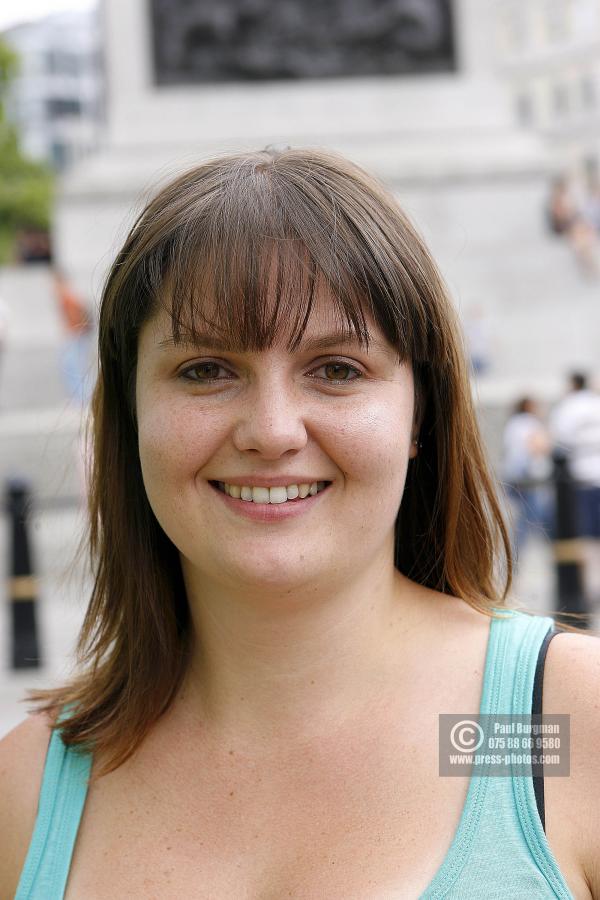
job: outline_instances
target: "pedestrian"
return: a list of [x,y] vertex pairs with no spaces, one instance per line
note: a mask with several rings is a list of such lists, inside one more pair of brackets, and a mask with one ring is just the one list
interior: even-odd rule
[[[41,709],[0,742],[0,896],[32,897],[119,897],[562,897],[599,895],[600,775],[596,754],[600,723],[596,691],[600,662],[598,637],[553,631],[553,620],[509,607],[510,544],[479,433],[455,311],[430,253],[390,193],[362,170],[336,154],[308,149],[235,153],[204,162],[164,187],[141,213],[109,273],[101,302],[99,326],[100,373],[93,399],[94,437],[90,516],[95,581],[79,645],[81,664],[72,679],[31,695]],[[544,779],[538,761],[524,776],[488,777],[489,758],[468,780],[440,775],[440,715],[519,716],[541,711],[542,678],[545,711],[571,713],[573,772],[548,790],[548,834],[545,829]]]
[[532,533],[549,537],[551,526],[551,501],[548,483],[552,469],[550,457],[551,444],[549,434],[540,417],[535,401],[531,397],[525,396],[518,400],[505,426],[503,437],[503,476],[512,508],[513,542],[513,555],[519,560],[527,539]]
[[91,350],[92,324],[90,315],[83,301],[60,269],[54,268],[52,272],[54,289],[65,332],[61,356],[61,368],[65,386],[69,399],[80,406],[86,406],[90,399],[92,387],[91,362],[90,356]]
[[553,182],[547,207],[547,221],[551,232],[566,239],[578,264],[580,270],[585,277],[595,278],[598,274],[598,241],[595,226],[590,222],[589,211],[586,201],[578,202],[574,195],[568,178],[564,176],[558,176]]
[[473,376],[478,377],[486,375],[490,370],[492,361],[490,325],[482,304],[472,304],[467,311],[463,324],[463,328]]
[[578,217],[577,205],[574,199],[568,177],[561,175],[553,179],[550,191],[547,208],[547,220],[551,233],[561,236],[568,236],[570,230],[575,223]]
[[596,605],[600,600],[600,394],[590,388],[587,373],[575,372],[570,375],[567,393],[555,407],[550,420],[551,431],[556,448],[566,455],[569,472],[574,482],[575,505],[578,535],[581,539],[585,593]]

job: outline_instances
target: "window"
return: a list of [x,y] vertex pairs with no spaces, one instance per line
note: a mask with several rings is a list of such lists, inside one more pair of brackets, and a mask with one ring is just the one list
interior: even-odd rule
[[580,83],[580,91],[582,106],[586,109],[591,109],[596,106],[597,96],[597,87],[595,79],[591,75],[587,74],[582,77]]
[[81,101],[77,98],[55,97],[46,100],[46,112],[47,118],[52,119],[63,117],[72,117],[81,115]]
[[516,113],[519,124],[526,126],[532,125],[534,120],[534,107],[531,95],[525,92],[520,92],[516,98]]
[[46,70],[49,74],[64,75],[75,75],[79,74],[80,68],[80,61],[77,55],[63,51],[57,50],[50,50],[46,53],[45,64]]
[[569,112],[569,97],[566,85],[558,83],[554,85],[552,96],[552,102],[554,111],[557,116],[563,117]]

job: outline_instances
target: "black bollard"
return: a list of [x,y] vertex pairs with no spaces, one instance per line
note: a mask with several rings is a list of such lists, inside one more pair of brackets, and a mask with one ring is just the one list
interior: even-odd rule
[[7,509],[11,532],[8,593],[12,616],[12,669],[35,668],[41,665],[36,617],[37,584],[33,574],[28,531],[29,493],[27,484],[20,480],[14,480],[8,483],[7,494]]
[[[557,590],[557,612],[588,614],[582,579],[582,558],[577,517],[576,500],[573,480],[570,474],[566,456],[558,451],[553,454],[556,498],[556,518],[554,548]],[[589,628],[589,622],[583,619],[576,624]]]

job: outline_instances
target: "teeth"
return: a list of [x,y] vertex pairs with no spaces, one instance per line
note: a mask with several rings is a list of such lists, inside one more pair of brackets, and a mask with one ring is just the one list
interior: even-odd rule
[[255,503],[259,503],[266,504],[270,502],[269,488],[259,487],[252,487],[251,490],[252,495],[252,499]]
[[[268,500],[271,504],[277,504],[285,502],[288,500],[287,489],[283,486],[275,486],[277,487],[272,487],[267,490]],[[253,489],[253,493],[257,489]]]
[[234,498],[261,504],[280,504],[288,500],[303,499],[309,496],[313,496],[324,489],[328,482],[321,481],[310,483],[296,484],[268,488],[247,486],[232,485],[222,482],[218,482],[219,487],[227,494]]

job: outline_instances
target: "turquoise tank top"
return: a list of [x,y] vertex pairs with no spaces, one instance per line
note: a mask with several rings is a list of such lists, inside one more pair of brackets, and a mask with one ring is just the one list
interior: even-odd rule
[[[418,900],[524,900],[553,898],[574,899],[549,847],[538,811],[532,777],[487,777],[480,775],[471,777],[460,821],[449,851],[431,883]],[[86,798],[92,756],[65,747],[58,732],[54,732],[50,740],[40,794],[37,818],[15,900],[61,900],[64,894],[79,824]],[[507,618],[491,620],[487,649],[480,714],[530,714],[535,671],[539,649],[554,621],[549,617],[535,617],[521,612],[502,610]]]

